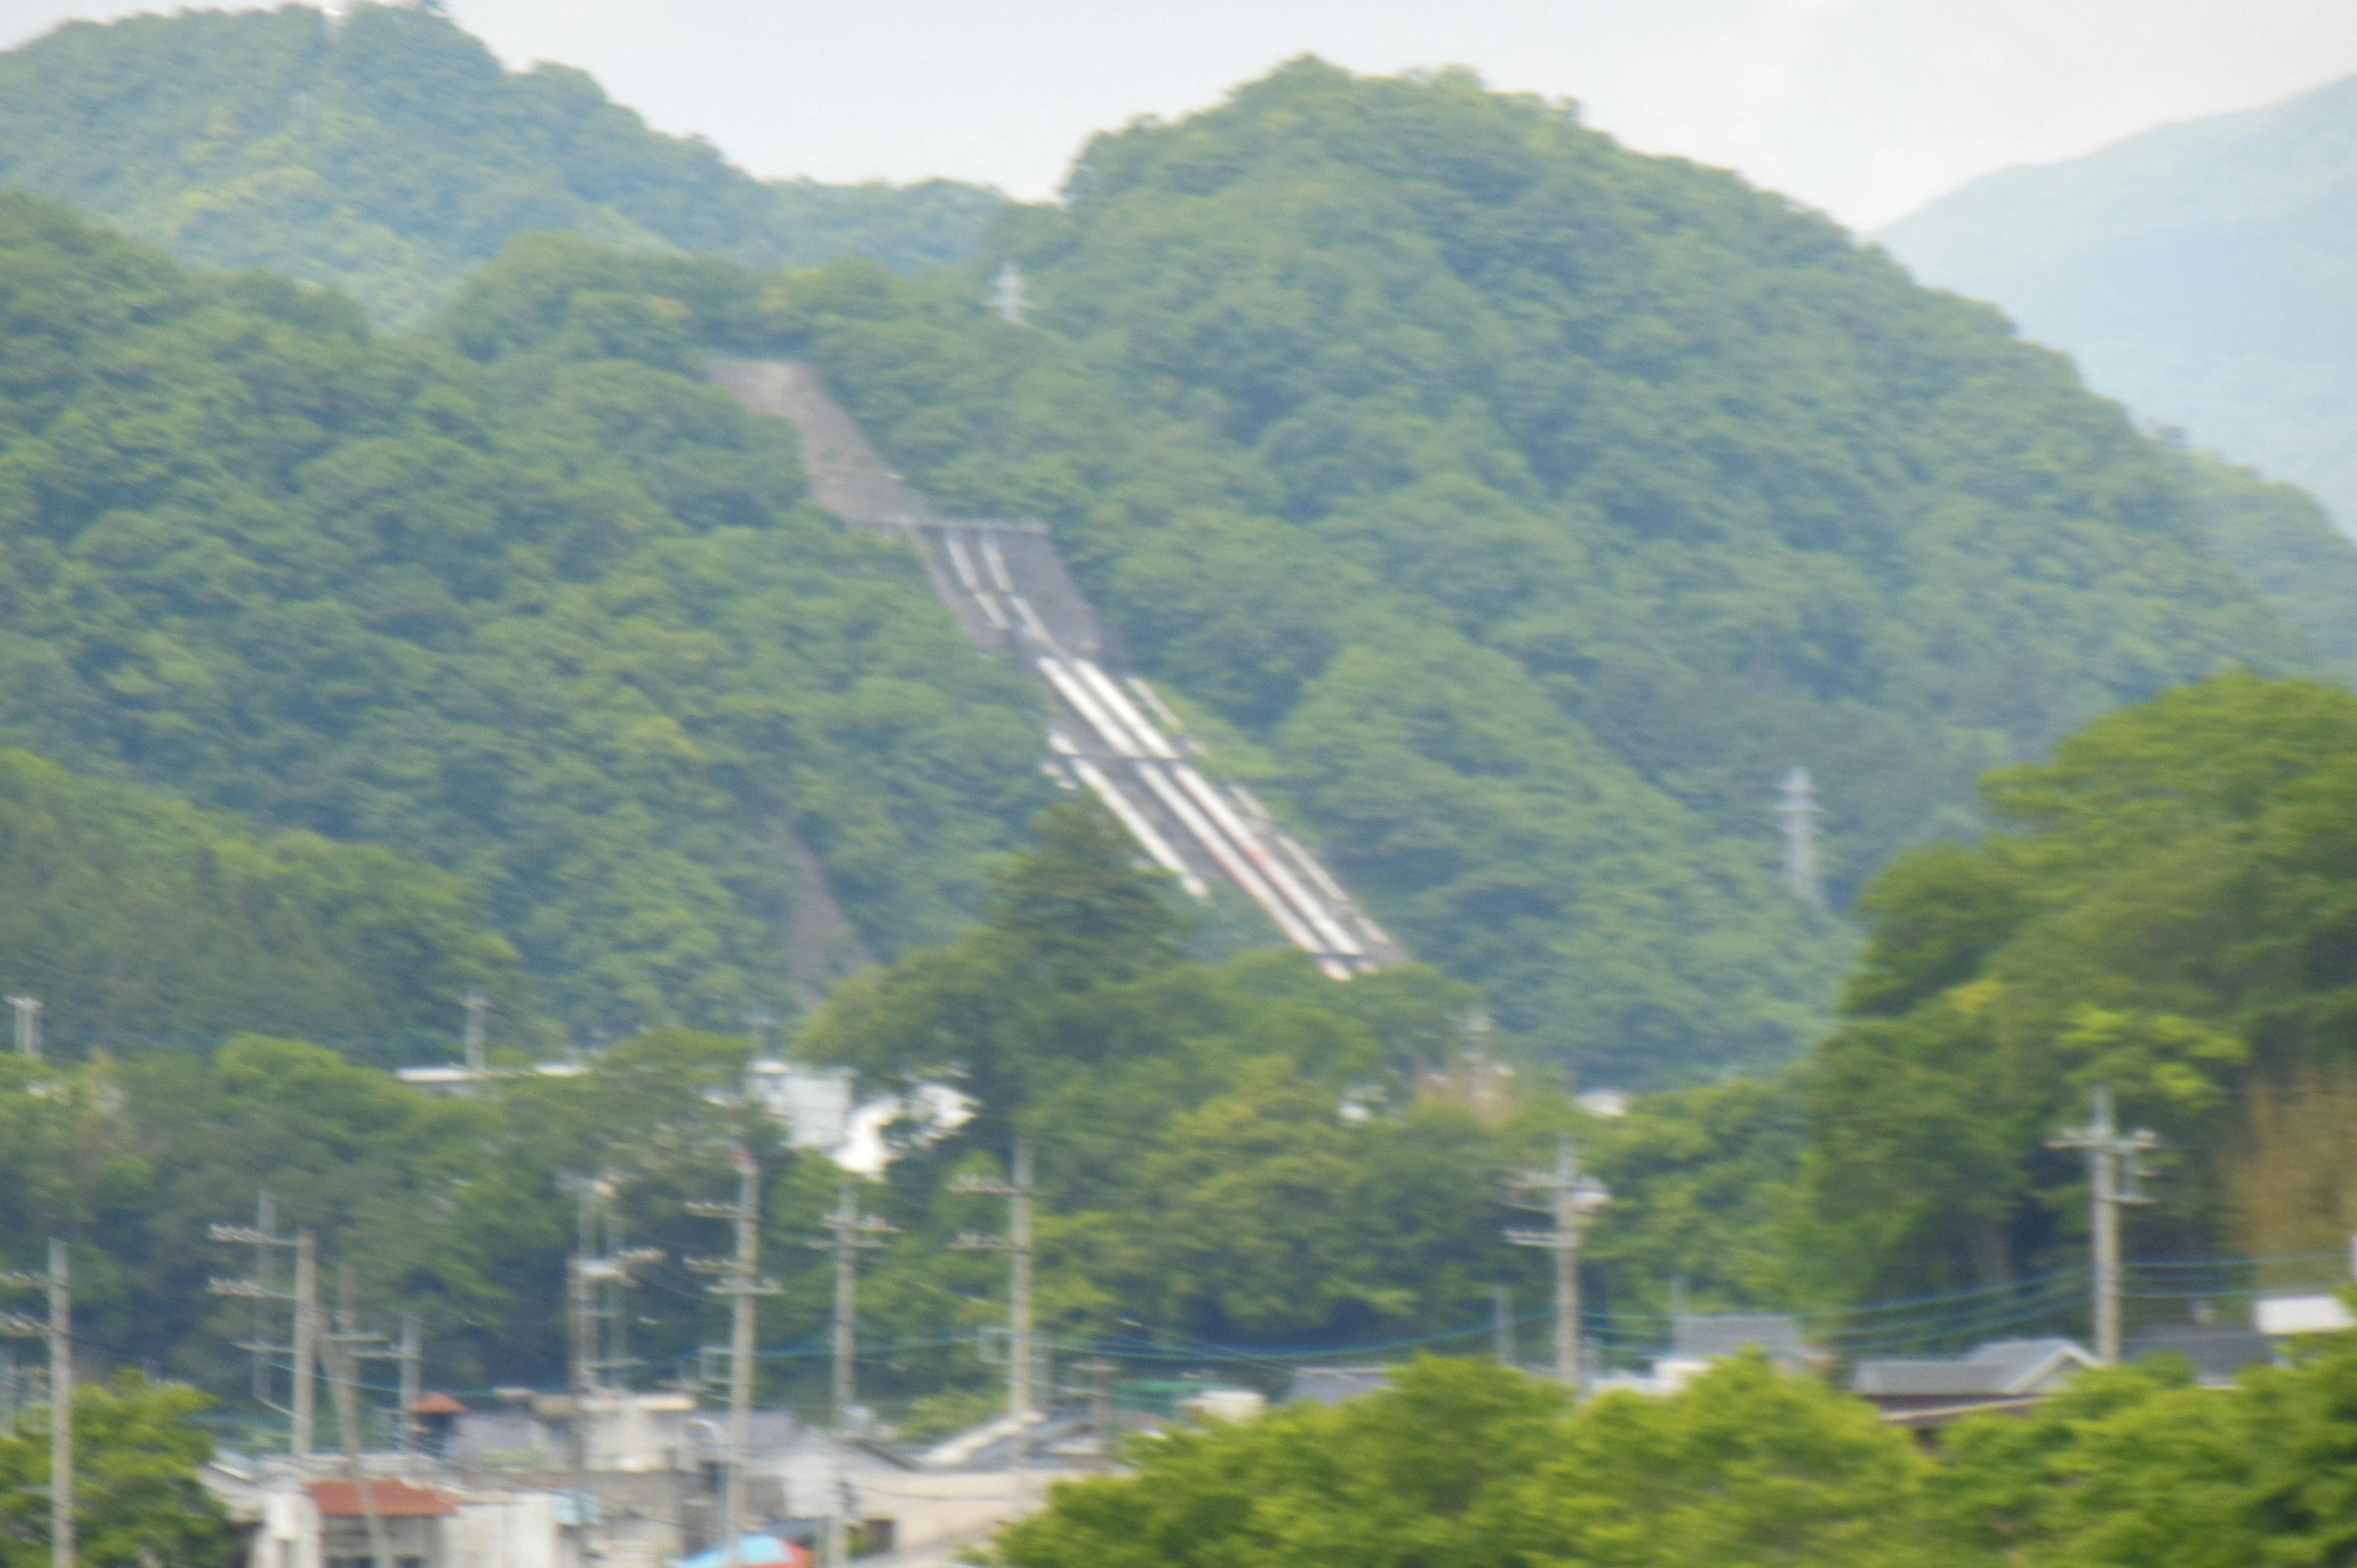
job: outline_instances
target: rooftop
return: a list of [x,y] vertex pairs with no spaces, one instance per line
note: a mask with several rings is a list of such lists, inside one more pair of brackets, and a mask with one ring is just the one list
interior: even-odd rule
[[[442,1491],[391,1478],[380,1478],[370,1481],[376,1513],[382,1518],[448,1517],[458,1512],[456,1503]],[[324,1518],[364,1518],[366,1513],[357,1483],[350,1480],[330,1480],[309,1483],[305,1488]]]

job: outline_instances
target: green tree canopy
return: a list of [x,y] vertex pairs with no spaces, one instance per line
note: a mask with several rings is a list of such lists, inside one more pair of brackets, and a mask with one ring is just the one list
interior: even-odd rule
[[552,63],[509,74],[486,46],[430,7],[361,4],[336,18],[310,6],[137,16],[108,24],[73,22],[0,58],[0,184],[60,200],[195,267],[257,268],[349,293],[382,322],[416,328],[520,233],[566,230],[618,250],[724,256],[753,264],[802,264],[854,255],[904,268],[965,260],[1001,198],[989,189],[938,179],[906,188],[755,181],[702,141],[658,134],[580,71]]
[[[454,349],[374,338],[346,301],[253,274],[199,278],[23,197],[0,200],[0,736],[85,774],[156,784],[266,825],[403,849],[465,877],[523,962],[529,1005],[584,1037],[688,1019],[735,1029],[749,1009],[785,1015],[846,967],[949,937],[969,918],[988,867],[1039,800],[1036,725],[1026,689],[964,645],[909,560],[807,508],[790,434],[697,380],[695,320],[751,308],[751,278],[724,263],[615,259],[554,238],[519,249],[453,315]],[[455,971],[417,1003],[452,1017]]]
[[[1489,92],[1465,72],[1371,81],[1302,59],[1200,114],[1099,136],[1083,151],[1061,206],[1008,211],[986,249],[1022,266],[1036,306],[1028,330],[990,317],[973,277],[903,281],[853,265],[786,279],[771,299],[774,326],[814,362],[892,459],[954,513],[1040,516],[1138,663],[1192,701],[1202,729],[1425,960],[1483,986],[1504,1023],[1598,1082],[1648,1086],[1792,1060],[1823,1026],[1846,940],[1775,884],[1774,789],[1796,762],[1817,777],[1837,905],[1904,843],[1972,828],[1978,773],[2043,751],[2091,718],[2235,662],[2276,674],[2312,667],[2317,652],[2229,564],[2351,550],[2147,438],[1987,308],[1923,290],[1822,218],[1719,172],[1624,152],[1565,105]],[[2239,506],[2235,548],[2218,554],[2219,508]]]

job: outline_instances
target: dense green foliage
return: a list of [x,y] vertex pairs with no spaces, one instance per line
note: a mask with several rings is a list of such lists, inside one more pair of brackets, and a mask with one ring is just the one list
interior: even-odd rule
[[511,1010],[520,1003],[511,947],[483,931],[474,898],[457,878],[384,848],[344,846],[302,832],[262,840],[163,794],[75,779],[24,753],[0,752],[0,994],[38,996],[48,1007],[51,1047],[215,1039],[248,1028],[375,1041],[447,1037],[451,1000],[479,988]]
[[2309,1348],[2293,1366],[2248,1372],[2239,1391],[2194,1387],[2165,1369],[2089,1373],[2068,1394],[2028,1416],[1983,1415],[1949,1428],[1932,1457],[1863,1404],[1750,1360],[1722,1365],[1668,1399],[1611,1392],[1567,1412],[1555,1391],[1484,1365],[1425,1362],[1401,1372],[1396,1389],[1338,1407],[1292,1408],[1258,1422],[1139,1445],[1135,1477],[1060,1486],[1048,1510],[1003,1532],[994,1560],[1008,1568],[1412,1568],[1441,1561],[1467,1568],[1757,1568],[1804,1563],[1817,1568],[2199,1568],[2341,1562],[2357,1528],[2346,1468],[2357,1434],[2357,1348],[2342,1340]]
[[1844,1568],[1969,1560],[1905,1541],[1931,1469],[1904,1435],[1882,1427],[1870,1408],[1749,1359],[1720,1367],[1670,1399],[1610,1393],[1569,1411],[1556,1389],[1484,1364],[1425,1361],[1400,1372],[1396,1388],[1337,1407],[1290,1408],[1249,1425],[1177,1436],[1136,1449],[1136,1477],[1060,1486],[1049,1510],[1004,1532],[996,1559],[1010,1568],[1159,1568],[1159,1564],[1398,1568],[1442,1561],[1475,1568],[1534,1563],[1624,1568],[1722,1568],[1787,1563]]
[[1009,213],[992,249],[1025,266],[1039,330],[989,317],[971,278],[905,281],[852,267],[787,280],[773,314],[895,461],[954,511],[1042,515],[1139,664],[1195,701],[1229,747],[1421,956],[1486,988],[1505,1024],[1601,1081],[1640,1084],[1790,1059],[1814,1029],[1846,942],[1776,886],[1773,791],[1796,761],[1821,781],[1836,902],[1900,845],[1972,823],[1971,779],[1990,765],[2037,755],[2086,719],[2236,660],[2268,671],[2303,668],[2313,652],[2212,554],[2202,501],[2175,462],[1987,309],[1929,293],[1826,221],[1715,171],[1624,153],[1561,108],[1484,92],[1467,76],[1366,81],[1305,61],[1183,123],[1136,126],[1090,144],[1062,207]]
[[2277,1099],[2305,1100],[2348,1070],[2347,1032],[2357,985],[2357,913],[2348,894],[2357,858],[2357,699],[2335,688],[2229,675],[2102,721],[2059,746],[2052,764],[1999,772],[1987,784],[1990,812],[2009,830],[1977,844],[1927,847],[1900,857],[1862,900],[1874,933],[1846,1003],[1849,1019],[1805,1072],[1815,1127],[1810,1156],[1814,1210],[1846,1240],[1838,1256],[1819,1256],[1843,1295],[1990,1281],[2052,1261],[2075,1230],[2082,1167],[2042,1142],[2067,1120],[2082,1120],[2091,1086],[2113,1086],[2126,1118],[2155,1127],[2168,1141],[2158,1206],[2132,1221],[2132,1246],[2179,1257],[2244,1247],[2262,1254],[2330,1246],[2345,1232],[2349,1185],[2341,1154],[2264,1127],[2254,1116]]
[[2345,79],[2267,107],[2169,124],[2066,162],[2002,171],[1974,181],[1878,236],[1927,282],[1998,303],[2031,337],[2072,352],[2095,386],[2147,416],[2187,427],[2197,441],[2315,491],[2345,529],[2357,529],[2357,449],[2347,438],[2357,400],[2347,346],[2357,333],[2357,271],[2349,240],[2357,195],[2357,82]]
[[2248,584],[2305,634],[2345,685],[2357,677],[2357,627],[2346,610],[2357,598],[2357,556],[2314,498],[2287,483],[2264,481],[2255,472],[2229,465],[2212,456],[2179,451],[2179,462],[2208,519],[2213,550]]
[[[954,945],[846,982],[797,1044],[802,1054],[856,1066],[870,1081],[950,1080],[977,1101],[968,1124],[894,1168],[893,1185],[905,1197],[924,1197],[946,1170],[999,1155],[1017,1133],[1034,1140],[1048,1223],[1049,1319],[1068,1332],[1102,1331],[1132,1318],[1189,1341],[1318,1342],[1462,1326],[1478,1317],[1493,1281],[1528,1272],[1501,1241],[1494,1184],[1501,1168],[1548,1120],[1542,1112],[1494,1133],[1465,1106],[1417,1092],[1421,1077],[1459,1052],[1474,995],[1426,971],[1402,969],[1337,986],[1293,954],[1247,954],[1216,969],[1182,961],[1168,915],[1147,877],[1132,868],[1117,827],[1094,809],[1066,806],[1044,819],[1041,849],[1019,862],[984,926]],[[902,1243],[913,1261],[977,1219],[974,1200],[952,1198]]]
[[[1042,820],[1042,843],[1002,875],[985,923],[960,942],[848,983],[807,1035],[808,1048],[860,1063],[872,1084],[934,1074],[973,1092],[976,1113],[954,1131],[907,1125],[909,1146],[864,1200],[900,1227],[862,1289],[871,1397],[891,1402],[985,1380],[971,1334],[1001,1317],[1002,1261],[950,1249],[953,1237],[997,1223],[997,1202],[951,1189],[958,1174],[998,1168],[1012,1133],[1039,1144],[1043,1326],[1068,1346],[1106,1337],[1188,1354],[1206,1341],[1270,1344],[1375,1339],[1477,1324],[1493,1281],[1530,1275],[1534,1260],[1501,1242],[1495,1179],[1572,1116],[1545,1097],[1503,1126],[1425,1080],[1462,1045],[1471,993],[1428,972],[1402,970],[1339,987],[1293,954],[1253,953],[1211,969],[1185,961],[1159,882],[1134,869],[1120,832],[1092,807],[1062,806]],[[316,1227],[330,1262],[353,1263],[372,1314],[414,1309],[425,1319],[437,1380],[467,1388],[561,1376],[560,1292],[583,1180],[601,1182],[631,1239],[669,1251],[633,1305],[633,1349],[662,1375],[711,1338],[712,1298],[676,1260],[713,1249],[707,1223],[684,1215],[683,1201],[726,1190],[728,1144],[748,1139],[769,1169],[769,1243],[788,1294],[765,1308],[765,1344],[789,1347],[818,1332],[832,1304],[829,1270],[807,1250],[843,1179],[829,1161],[780,1147],[780,1130],[728,1103],[749,1043],[673,1029],[637,1035],[565,1076],[518,1070],[476,1099],[435,1099],[313,1045],[243,1035],[214,1052],[165,1051],[71,1066],[0,1058],[0,1233],[18,1253],[51,1233],[76,1239],[86,1326],[116,1355],[167,1365],[229,1392],[244,1306],[209,1302],[202,1283],[232,1262],[205,1230],[274,1193],[281,1224]],[[780,1393],[806,1393],[807,1362],[785,1356],[769,1368]]]
[[482,44],[429,8],[361,5],[339,26],[312,7],[289,5],[274,11],[202,11],[68,26],[0,59],[0,185],[60,199],[197,267],[257,267],[349,292],[381,321],[416,327],[471,274],[522,232],[564,229],[622,250],[707,253],[765,265],[860,255],[902,268],[965,259],[999,197],[945,180],[907,188],[758,182],[726,164],[709,145],[657,134],[579,71],[552,64],[509,75]]
[[1036,727],[1023,687],[965,647],[905,556],[853,536],[804,504],[789,432],[747,415],[696,376],[693,323],[724,317],[746,277],[726,264],[602,257],[554,237],[522,246],[456,308],[452,349],[374,339],[349,303],[253,274],[194,278],[43,203],[0,197],[0,737],[82,772],[145,779],[279,827],[405,848],[468,876],[534,981],[535,1004],[581,1034],[680,1018],[736,1027],[748,1006],[790,1012],[796,984],[823,985],[847,956],[793,938],[830,879],[856,938],[884,955],[947,937],[968,918],[985,865],[1037,800]]
[[[212,1444],[193,1419],[212,1402],[188,1387],[153,1384],[138,1373],[125,1371],[101,1386],[83,1385],[74,1399],[77,1561],[92,1568],[149,1568],[163,1563],[177,1568],[225,1568],[237,1560],[236,1532],[196,1477],[198,1467],[211,1456]],[[0,1433],[0,1568],[41,1568],[51,1562],[48,1536],[48,1440],[41,1423],[27,1419],[21,1433]]]

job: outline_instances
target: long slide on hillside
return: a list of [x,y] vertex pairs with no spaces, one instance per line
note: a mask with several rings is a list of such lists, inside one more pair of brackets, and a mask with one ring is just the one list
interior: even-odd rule
[[903,538],[917,551],[937,592],[977,647],[1017,659],[1041,685],[1050,711],[1049,769],[1063,783],[1090,790],[1116,816],[1145,854],[1200,900],[1217,880],[1232,885],[1267,915],[1286,939],[1337,978],[1401,961],[1403,952],[1310,853],[1277,825],[1246,789],[1211,778],[1206,754],[1146,682],[1113,666],[1091,607],[1079,596],[1042,522],[943,517],[881,458],[810,367],[791,361],[722,360],[712,365],[713,378],[751,412],[785,418],[802,436],[802,462],[817,501],[847,523]]

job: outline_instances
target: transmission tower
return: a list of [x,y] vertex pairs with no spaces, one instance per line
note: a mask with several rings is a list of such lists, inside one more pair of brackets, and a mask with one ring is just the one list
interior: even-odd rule
[[879,1217],[860,1214],[856,1184],[847,1180],[842,1184],[835,1211],[822,1223],[830,1235],[808,1244],[833,1255],[834,1295],[832,1326],[833,1378],[833,1406],[836,1431],[846,1434],[856,1426],[856,1346],[857,1255],[862,1251],[885,1247],[885,1237],[898,1230]]
[[1805,768],[1794,766],[1785,779],[1777,814],[1782,819],[1786,847],[1783,874],[1793,894],[1815,909],[1825,908],[1819,863],[1817,818],[1823,814],[1811,777]]
[[1530,1197],[1508,1202],[1551,1217],[1552,1226],[1546,1230],[1510,1230],[1505,1235],[1511,1244],[1544,1250],[1553,1253],[1555,1278],[1555,1376],[1566,1387],[1577,1388],[1581,1380],[1580,1298],[1578,1274],[1578,1255],[1587,1217],[1609,1202],[1609,1193],[1601,1184],[1581,1171],[1570,1139],[1559,1139],[1556,1161],[1552,1170],[1525,1170],[1511,1179],[1511,1187]]
[[2091,1121],[2086,1125],[2066,1129],[2049,1141],[2049,1147],[2083,1149],[2089,1168],[2093,1275],[2093,1308],[2096,1359],[2104,1365],[2117,1365],[2121,1348],[2121,1255],[2118,1209],[2125,1205],[2147,1205],[2154,1200],[2142,1191],[2141,1180],[2151,1174],[2141,1156],[2158,1146],[2158,1136],[2146,1129],[2124,1134],[2117,1130],[2112,1090],[2107,1085],[2093,1090]]
[[13,996],[6,998],[14,1012],[16,1053],[38,1060],[43,1056],[40,1024],[42,1002],[30,996]]
[[48,1244],[48,1267],[45,1273],[10,1272],[0,1274],[0,1289],[45,1291],[48,1296],[45,1320],[16,1314],[0,1314],[0,1337],[46,1338],[49,1354],[50,1524],[52,1568],[74,1568],[77,1557],[73,1406],[74,1393],[70,1259],[66,1242],[51,1238]]
[[759,1273],[759,1166],[751,1150],[740,1144],[733,1152],[739,1179],[736,1203],[690,1202],[687,1212],[699,1217],[732,1221],[736,1245],[732,1258],[688,1260],[690,1269],[719,1276],[709,1289],[730,1299],[731,1314],[729,1452],[724,1506],[726,1533],[721,1568],[739,1568],[747,1519],[751,1407],[753,1395],[755,1304],[759,1295],[779,1294],[780,1287]]
[[978,1176],[959,1176],[950,1185],[952,1192],[1007,1197],[1009,1203],[1009,1227],[1003,1236],[963,1233],[952,1245],[960,1250],[1004,1251],[1010,1259],[1008,1375],[1008,1414],[1020,1418],[1035,1410],[1033,1362],[1032,1297],[1033,1252],[1032,1213],[1034,1197],[1032,1147],[1028,1139],[1016,1140],[1010,1181]]
[[470,991],[464,1000],[466,1021],[464,1038],[465,1065],[470,1073],[479,1078],[487,1069],[486,1020],[490,1002],[479,991]]
[[996,277],[991,300],[992,308],[1005,320],[1017,326],[1028,325],[1027,317],[1028,304],[1023,278],[1018,267],[1011,261],[1003,264]]

